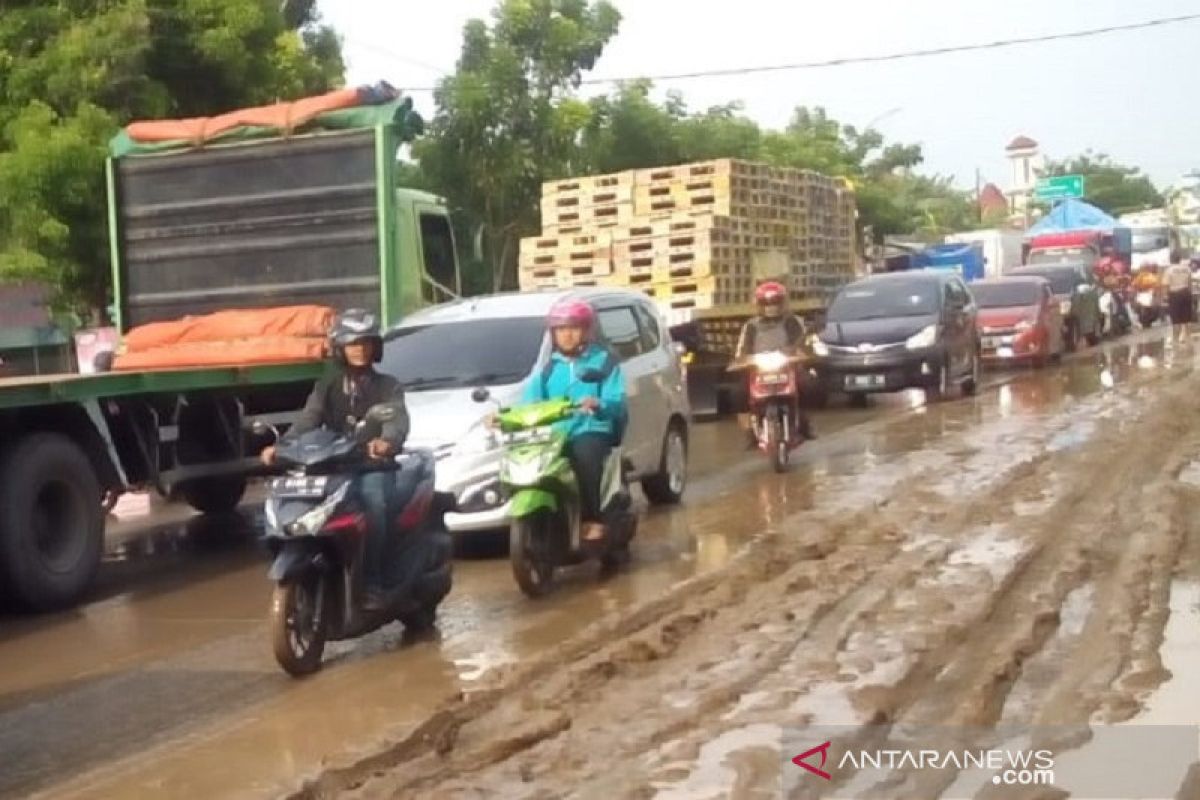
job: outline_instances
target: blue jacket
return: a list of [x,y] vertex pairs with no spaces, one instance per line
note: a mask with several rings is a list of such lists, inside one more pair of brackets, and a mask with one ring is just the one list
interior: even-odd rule
[[[577,402],[588,396],[600,398],[600,406],[593,415],[579,414],[556,424],[554,428],[572,438],[587,433],[598,433],[612,436],[615,430],[623,427],[627,412],[624,378],[616,359],[600,346],[591,343],[576,359],[569,358],[556,350],[551,353],[548,375],[544,368],[539,368],[525,388],[522,403],[529,403],[553,399],[566,398]],[[602,370],[606,364],[611,364],[611,370],[602,384],[586,384],[576,379],[576,375],[588,369]]]

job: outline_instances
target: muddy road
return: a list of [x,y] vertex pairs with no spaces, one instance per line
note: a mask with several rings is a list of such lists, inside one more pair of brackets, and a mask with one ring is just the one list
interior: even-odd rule
[[[32,619],[0,618],[0,796],[95,797],[772,797],[809,790],[784,770],[788,736],[832,724],[852,732],[874,723],[962,725],[1151,721],[1194,722],[1200,686],[1195,680],[1200,575],[1191,510],[1200,500],[1200,381],[1191,352],[1171,354],[1149,337],[1076,356],[1060,369],[998,377],[978,397],[925,407],[917,395],[892,397],[860,412],[834,408],[817,419],[822,439],[803,449],[790,475],[776,476],[742,447],[730,425],[698,426],[687,504],[643,519],[632,569],[604,583],[582,568],[551,598],[535,604],[520,597],[502,560],[460,560],[437,642],[407,643],[395,629],[333,648],[322,674],[300,683],[283,677],[271,660],[263,621],[269,592],[261,553],[202,527],[128,538],[109,564],[97,601],[68,616]],[[889,776],[891,789],[861,786],[862,797],[937,797],[955,777],[912,772]]]

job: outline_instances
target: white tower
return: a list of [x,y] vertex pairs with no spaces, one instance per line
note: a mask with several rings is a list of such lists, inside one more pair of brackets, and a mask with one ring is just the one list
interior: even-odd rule
[[1007,194],[1010,201],[1010,209],[1014,218],[1025,220],[1035,186],[1045,167],[1045,158],[1040,154],[1038,143],[1029,137],[1021,135],[1014,139],[1006,148],[1006,154],[1010,162],[1010,185]]

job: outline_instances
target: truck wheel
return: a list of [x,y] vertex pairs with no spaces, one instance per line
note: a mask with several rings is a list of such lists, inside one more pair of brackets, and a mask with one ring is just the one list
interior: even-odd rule
[[245,476],[221,476],[190,481],[182,486],[180,491],[185,501],[198,512],[217,515],[230,513],[237,509],[245,493],[247,482]]
[[686,487],[687,471],[687,445],[686,436],[682,426],[677,421],[670,425],[664,439],[660,459],[660,467],[658,473],[643,480],[642,485],[643,491],[650,502],[656,505],[674,505],[680,502]]
[[98,569],[103,549],[104,516],[101,487],[89,458],[72,440],[58,434],[45,433],[28,436],[9,449],[0,463],[0,577],[15,601],[33,611],[46,611],[71,605],[89,587]]

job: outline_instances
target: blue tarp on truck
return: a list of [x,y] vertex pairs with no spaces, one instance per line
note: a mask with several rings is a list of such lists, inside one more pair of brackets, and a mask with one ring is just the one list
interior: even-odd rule
[[977,243],[951,243],[931,246],[918,255],[918,265],[933,269],[956,271],[966,282],[979,280],[985,277],[985,262],[981,245]]
[[1027,231],[1026,237],[1030,238],[1041,235],[1069,231],[1094,230],[1099,231],[1110,231],[1122,227],[1118,221],[1100,209],[1079,199],[1066,199],[1059,203],[1043,218]]

